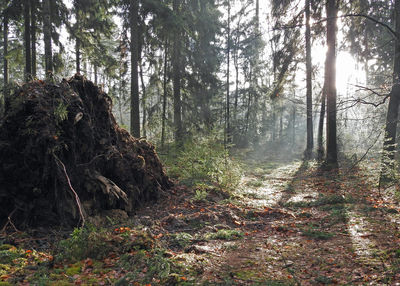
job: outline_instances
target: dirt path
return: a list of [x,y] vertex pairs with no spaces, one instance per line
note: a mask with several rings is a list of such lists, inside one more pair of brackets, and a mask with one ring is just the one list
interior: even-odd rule
[[179,228],[184,228],[188,238],[181,248],[176,248],[180,260],[188,262],[187,266],[196,263],[199,267],[195,280],[196,284],[223,285],[308,285],[339,284],[398,285],[400,281],[400,241],[398,205],[388,205],[389,198],[377,200],[377,195],[368,180],[368,174],[358,171],[352,171],[352,175],[335,177],[319,175],[315,166],[310,166],[301,162],[287,164],[248,164],[246,174],[243,180],[243,188],[237,191],[234,199],[224,201],[214,198],[210,193],[206,200],[215,200],[215,203],[195,202],[188,208],[192,211],[179,210],[177,221],[172,220],[170,213],[166,222],[176,225],[171,230],[175,238],[183,235]]
[[[110,215],[109,221],[116,220],[109,226],[91,230],[75,230],[70,239],[61,243],[65,246],[53,253],[49,250],[39,251],[40,247],[32,244],[35,240],[19,233],[0,238],[0,285],[209,285],[400,285],[400,254],[399,205],[388,189],[380,195],[374,186],[374,162],[369,162],[369,169],[342,171],[340,175],[320,174],[315,165],[301,162],[281,163],[246,161],[242,187],[230,195],[217,190],[201,191],[178,185],[162,197],[157,204],[151,204],[141,209],[130,221],[124,216],[116,225],[117,217]],[[43,239],[35,241],[43,243]]]

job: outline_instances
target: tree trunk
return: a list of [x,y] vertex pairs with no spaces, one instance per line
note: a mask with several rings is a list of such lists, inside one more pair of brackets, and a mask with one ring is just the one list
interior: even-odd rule
[[310,0],[305,0],[306,29],[305,39],[306,45],[306,91],[307,113],[307,144],[305,152],[305,159],[307,160],[311,159],[312,155],[313,145],[313,129],[312,106],[312,68],[311,45],[311,38],[310,15]]
[[395,39],[394,56],[393,79],[393,85],[391,93],[390,93],[385,130],[385,138],[383,148],[382,168],[380,178],[380,185],[385,182],[390,180],[390,173],[394,166],[395,151],[396,135],[397,123],[399,114],[400,94],[400,41],[398,37],[400,36],[400,0],[395,0],[395,12],[394,10],[397,39]]
[[[183,141],[182,116],[181,111],[182,106],[181,99],[181,50],[181,29],[178,25],[174,30],[174,47],[172,60],[173,76],[174,110],[174,120],[175,136],[175,140],[178,145],[182,145]],[[176,15],[179,15],[180,11],[180,0],[173,0],[173,10]]]
[[75,54],[76,72],[78,74],[80,74],[81,70],[81,66],[80,68],[81,63],[80,58],[81,58],[80,51],[81,44],[80,43],[80,37],[79,33],[80,25],[80,17],[79,10],[76,10],[75,16],[76,18],[76,27],[75,31],[76,35],[75,36]]
[[37,21],[36,17],[37,11],[36,0],[32,0],[34,1],[31,1],[31,45],[32,65],[32,74],[33,78],[36,78],[37,74],[37,66],[36,53],[37,55],[36,48],[36,34],[37,26],[36,21]]
[[130,18],[131,40],[130,44],[131,56],[131,134],[135,137],[140,138],[140,125],[139,102],[139,97],[138,74],[138,58],[139,54],[138,47],[139,43],[138,24],[138,18],[139,0],[130,0]]
[[336,106],[336,39],[337,6],[336,0],[327,0],[326,6],[327,20],[327,43],[328,49],[326,57],[325,74],[325,84],[327,100],[327,149],[326,164],[328,169],[335,169],[338,167],[337,150],[337,134],[336,117],[337,115]]
[[32,68],[31,48],[30,17],[30,0],[25,0],[24,3],[24,35],[25,55],[25,81],[29,81],[31,79],[32,73]]
[[163,84],[163,93],[162,114],[162,120],[161,141],[161,146],[162,150],[164,148],[165,140],[166,116],[167,96],[167,79],[168,59],[168,42],[166,38],[164,45],[164,63]]
[[142,110],[143,114],[142,125],[142,132],[144,137],[146,137],[147,136],[145,127],[147,119],[146,108],[146,89],[144,81],[142,65],[141,59],[139,62],[139,67],[140,77],[142,89]]
[[231,21],[230,17],[231,7],[230,0],[228,0],[228,18],[227,23],[228,21],[227,32],[227,61],[226,82],[226,120],[225,118],[226,130],[225,146],[226,148],[226,143],[230,143],[231,141],[230,119],[230,40],[230,21]]
[[46,76],[47,78],[52,77],[51,76],[53,72],[53,63],[52,48],[51,27],[51,4],[50,0],[44,0],[43,5],[43,16],[44,14],[43,21],[44,42],[45,48],[45,68]]
[[3,20],[3,70],[4,76],[3,74],[4,82],[4,88],[3,86],[4,91],[3,93],[4,97],[2,101],[0,99],[0,115],[2,115],[5,101],[9,98],[9,82],[8,65],[8,61],[7,57],[8,51],[8,18],[7,14],[5,14]]
[[326,103],[326,92],[324,87],[321,100],[321,103],[320,115],[319,119],[318,132],[317,145],[318,143],[317,152],[317,161],[322,162],[324,158],[324,154],[323,139],[324,121],[325,117]]
[[93,65],[94,73],[94,81],[97,86],[98,83],[98,74],[97,65],[95,64]]

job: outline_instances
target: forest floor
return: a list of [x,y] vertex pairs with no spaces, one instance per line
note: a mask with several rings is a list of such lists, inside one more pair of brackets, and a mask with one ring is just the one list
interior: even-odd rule
[[370,161],[360,168],[342,169],[339,175],[319,172],[316,163],[248,160],[244,162],[245,171],[241,187],[231,195],[217,190],[195,190],[178,184],[155,205],[151,204],[140,209],[133,218],[122,222],[115,217],[107,217],[108,226],[85,231],[77,229],[68,239],[59,242],[63,233],[54,231],[46,234],[44,230],[36,230],[29,233],[15,232],[0,236],[0,280],[0,284],[39,285],[324,285],[328,284],[349,285],[400,285],[400,207],[394,191],[386,190],[380,194],[376,186],[376,163]]

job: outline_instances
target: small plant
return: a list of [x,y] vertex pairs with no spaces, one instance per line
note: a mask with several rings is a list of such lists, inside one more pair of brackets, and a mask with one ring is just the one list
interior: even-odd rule
[[207,198],[208,192],[208,188],[209,190],[210,186],[206,184],[200,184],[202,183],[198,184],[197,183],[195,190],[195,194],[193,198],[194,201],[203,201]]
[[56,257],[57,260],[66,260],[71,262],[75,262],[81,260],[85,258],[98,258],[96,259],[104,258],[111,250],[111,245],[107,243],[107,238],[109,235],[104,230],[98,229],[92,226],[86,226],[83,228],[75,228],[69,239],[63,240],[59,243],[58,250],[58,254]]
[[68,118],[68,114],[67,105],[63,104],[65,103],[60,102],[58,106],[54,109],[54,115],[57,123],[60,123]]

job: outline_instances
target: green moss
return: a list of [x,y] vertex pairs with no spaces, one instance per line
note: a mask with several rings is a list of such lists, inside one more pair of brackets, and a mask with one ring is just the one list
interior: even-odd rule
[[7,250],[9,250],[15,246],[8,244],[3,244],[1,245],[0,246],[0,251]]
[[243,238],[244,235],[242,231],[236,230],[222,229],[220,230],[219,230],[215,233],[209,233],[205,235],[205,239],[210,240],[216,239],[225,240],[230,240],[239,239]]
[[79,262],[77,263],[76,263],[72,265],[65,270],[65,273],[69,276],[73,276],[81,273],[82,268],[82,264],[83,263]]

